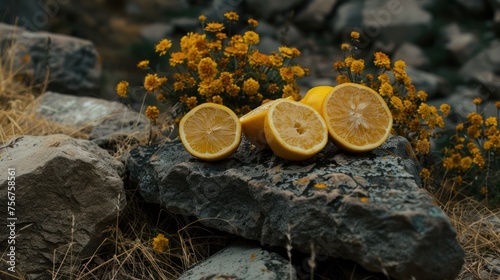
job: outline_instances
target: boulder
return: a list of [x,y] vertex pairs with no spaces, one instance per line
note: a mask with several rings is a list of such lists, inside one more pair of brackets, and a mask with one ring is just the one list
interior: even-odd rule
[[433,98],[440,93],[448,92],[448,83],[446,79],[438,75],[411,67],[407,67],[406,71],[408,75],[411,79],[413,84],[417,90],[425,90],[428,94],[429,98]]
[[[286,12],[302,4],[307,1],[301,0],[280,1],[278,0],[245,0],[246,3],[251,10],[260,18],[268,19],[274,17],[278,13]],[[232,1],[235,2],[242,2],[243,0]]]
[[398,43],[405,42],[417,42],[432,34],[432,25],[433,17],[429,12],[421,8],[419,4],[413,1],[383,0],[376,0],[372,1],[365,1],[364,7],[362,11],[363,23],[362,36],[366,36],[388,42],[394,42]]
[[400,60],[400,59],[405,61],[406,65],[421,69],[429,66],[429,60],[424,53],[421,48],[414,44],[410,43],[403,43],[396,51],[391,59],[394,61]]
[[[15,169],[15,190],[12,191],[15,203],[13,213],[9,217],[17,218],[15,222],[15,242],[16,270],[24,275],[27,279],[59,279],[70,278],[71,268],[77,268],[80,259],[91,256],[103,241],[102,232],[116,221],[117,216],[126,205],[126,200],[122,178],[125,166],[95,144],[86,140],[77,140],[65,135],[51,135],[49,136],[23,136],[7,141],[8,146],[0,151],[0,169],[6,173],[9,167]],[[7,190],[9,183],[8,176],[0,176],[0,189]],[[0,204],[7,206],[7,192],[3,190],[0,194]],[[7,245],[7,234],[1,234],[0,241]],[[49,272],[59,270],[53,278]],[[7,216],[2,209],[2,216]]]
[[221,279],[248,280],[252,279],[259,280],[279,280],[288,279],[293,280],[297,279],[295,268],[290,264],[288,260],[276,253],[270,252],[247,241],[239,240],[222,250],[185,271],[177,280]]
[[35,102],[38,104],[37,111],[49,120],[68,126],[80,129],[90,134],[89,139],[92,140],[102,147],[107,147],[111,146],[120,140],[127,139],[136,142],[144,143],[149,136],[149,120],[142,114],[140,114],[128,108],[122,103],[89,97],[81,97],[61,94],[53,92],[46,92]]
[[8,53],[7,57],[12,57],[13,67],[19,74],[26,75],[36,83],[43,83],[48,77],[48,89],[69,94],[86,95],[94,95],[99,88],[99,84],[101,76],[101,59],[94,45],[91,41],[68,36],[44,32],[29,32],[22,28],[18,28],[10,25],[0,24],[0,45],[4,48],[8,48]]
[[305,8],[300,10],[294,20],[300,26],[305,29],[320,29],[324,27],[327,18],[333,10],[338,1],[336,0],[314,0],[308,2]]
[[244,140],[236,153],[225,160],[210,163],[197,160],[190,156],[178,140],[159,146],[143,146],[132,150],[127,161],[131,181],[137,182],[140,192],[146,201],[160,204],[171,212],[197,216],[202,224],[272,246],[286,247],[290,233],[293,248],[305,253],[310,253],[311,244],[317,247],[317,253],[354,260],[369,270],[383,272],[396,279],[455,279],[464,261],[464,253],[456,239],[456,233],[447,217],[427,192],[419,187],[420,181],[416,161],[408,141],[401,137],[390,137],[381,147],[369,153],[354,155],[342,153],[334,146],[330,144],[319,154],[308,160],[300,162],[292,162],[280,159],[268,151],[258,151]]
[[141,31],[141,35],[145,40],[150,41],[155,43],[155,44],[161,40],[161,39],[170,37],[174,31],[174,27],[170,24],[162,23],[154,23],[143,27]]
[[453,56],[456,61],[461,64],[465,63],[474,54],[478,51],[480,46],[479,39],[475,34],[468,32],[464,32],[458,24],[459,23],[453,23],[444,27],[442,31],[442,37],[444,41],[445,49],[452,53]]
[[500,56],[497,54],[500,53],[500,40],[493,41],[490,46],[482,50],[476,55],[469,59],[462,67],[459,72],[459,75],[465,80],[477,82],[486,88],[489,94],[491,99],[500,99]]

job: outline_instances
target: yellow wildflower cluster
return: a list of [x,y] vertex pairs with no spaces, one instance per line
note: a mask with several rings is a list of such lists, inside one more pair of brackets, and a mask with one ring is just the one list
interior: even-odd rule
[[340,46],[344,54],[344,60],[340,61],[334,62],[333,67],[339,73],[336,79],[338,84],[349,82],[354,82],[368,86],[375,90],[384,98],[392,113],[394,122],[393,127],[393,134],[406,137],[410,142],[418,155],[422,156],[430,152],[430,139],[433,135],[433,131],[438,128],[444,128],[445,123],[443,118],[449,114],[451,107],[447,104],[442,104],[439,109],[425,103],[428,94],[423,90],[417,91],[406,71],[406,63],[400,59],[392,64],[388,55],[382,52],[374,52],[373,64],[377,70],[376,76],[371,73],[363,75],[365,68],[365,61],[362,59],[356,59],[354,52],[357,43],[359,43],[359,33],[354,31],[351,34],[351,44],[345,43]]
[[155,237],[153,239],[152,244],[153,250],[159,253],[164,253],[167,251],[169,244],[169,239],[162,234],[160,233]]
[[476,106],[476,112],[472,112],[468,114],[466,122],[460,123],[456,126],[455,133],[451,138],[449,147],[444,148],[444,156],[442,164],[450,178],[452,178],[457,187],[473,185],[473,188],[467,188],[474,194],[480,194],[487,197],[499,199],[498,188],[500,180],[491,174],[499,171],[492,170],[492,167],[497,165],[500,159],[500,132],[498,120],[500,113],[500,102],[496,102],[497,112],[497,116],[490,116],[485,119],[481,110],[482,99],[476,98],[472,101]]
[[[296,100],[300,99],[299,88],[295,80],[308,74],[308,70],[296,64],[293,60],[301,54],[298,49],[285,46],[280,47],[277,51],[270,54],[261,53],[256,47],[260,40],[259,35],[255,30],[259,23],[254,19],[247,19],[247,29],[240,34],[231,34],[231,30],[235,28],[240,18],[236,12],[229,12],[224,14],[226,23],[216,22],[208,22],[205,16],[198,17],[204,32],[199,33],[193,32],[188,33],[180,39],[178,48],[169,39],[163,39],[155,45],[155,50],[160,57],[166,57],[168,64],[172,69],[168,75],[161,75],[154,72],[149,65],[149,61],[145,60],[138,63],[137,67],[147,71],[143,86],[146,92],[156,95],[158,101],[182,105],[174,108],[180,108],[179,112],[175,112],[180,117],[188,111],[201,103],[210,102],[226,105],[240,115],[244,114],[260,105],[265,100],[291,96]],[[126,96],[128,85],[123,82],[117,86],[117,93],[122,97]],[[358,64],[352,67],[356,72],[364,66]],[[150,109],[148,117],[153,119],[157,116]]]

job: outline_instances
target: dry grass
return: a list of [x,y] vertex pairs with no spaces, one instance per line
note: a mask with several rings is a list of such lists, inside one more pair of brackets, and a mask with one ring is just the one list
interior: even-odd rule
[[465,263],[458,279],[500,279],[500,208],[490,208],[484,203],[476,200],[470,197],[465,197],[447,192],[444,189],[433,194],[440,203],[442,208],[448,216],[450,220],[457,232],[457,238],[465,252]]
[[[208,256],[215,250],[225,245],[230,236],[219,233],[214,233],[187,218],[170,214],[156,206],[146,205],[132,191],[127,198],[129,205],[117,219],[116,223],[107,230],[107,237],[92,257],[75,261],[70,245],[53,254],[63,254],[64,261],[73,264],[68,266],[57,266],[52,269],[53,278],[78,279],[174,279],[187,268]],[[459,241],[466,252],[466,261],[459,279],[500,279],[500,209],[490,209],[482,203],[470,198],[459,198],[442,191],[434,194],[457,231]],[[36,111],[36,97],[45,89],[26,85],[16,70],[11,68],[12,63],[0,56],[0,144],[5,144],[8,140],[20,135],[48,135],[58,133],[66,134],[76,138],[88,138],[87,132],[80,128],[63,126],[41,117]],[[151,240],[158,233],[163,233],[171,240],[169,253],[160,254],[152,250]],[[22,274],[10,275],[13,279],[24,279]],[[119,153],[130,147],[125,142]],[[144,210],[154,208],[154,214]],[[156,221],[152,217],[156,217]]]
[[36,98],[40,93],[44,91],[44,87],[26,86],[23,75],[19,74],[21,69],[12,69],[13,65],[12,61],[15,57],[4,55],[8,52],[2,52],[0,55],[0,143],[4,143],[15,136],[24,135],[47,135],[59,133],[65,134],[77,138],[88,138],[88,135],[79,128],[68,127],[48,120],[41,116],[36,111],[37,103]]

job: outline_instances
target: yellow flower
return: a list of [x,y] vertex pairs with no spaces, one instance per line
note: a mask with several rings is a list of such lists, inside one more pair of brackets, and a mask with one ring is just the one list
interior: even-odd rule
[[277,53],[272,53],[269,57],[271,63],[273,67],[281,67],[283,64],[283,58],[276,54]]
[[333,67],[335,70],[339,70],[343,68],[344,66],[345,68],[345,63],[342,61],[336,61],[335,63],[334,61]]
[[188,108],[191,109],[192,109],[197,106],[198,101],[197,100],[196,96],[191,96],[193,97],[188,97],[185,102]]
[[490,126],[497,126],[497,118],[495,117],[488,117],[485,121],[485,125]]
[[375,55],[374,60],[374,64],[378,67],[388,69],[386,70],[390,69],[390,59],[385,53],[381,52],[376,52]]
[[467,117],[467,118],[470,122],[472,125],[479,126],[483,123],[483,117],[479,114],[475,112],[471,112]]
[[405,68],[406,70],[406,65],[404,61],[400,60],[399,60],[395,62],[393,70],[394,75],[397,81],[403,81],[408,78],[407,75]]
[[431,175],[429,170],[427,168],[423,168],[420,173],[420,175],[423,179],[427,179],[430,178],[430,174]]
[[488,190],[487,187],[483,186],[482,186],[480,190],[480,193],[483,195],[487,195],[488,194]]
[[400,98],[396,96],[392,96],[390,100],[390,102],[394,107],[395,109],[399,111],[403,111],[404,109],[403,103],[401,99]]
[[386,96],[391,97],[393,94],[393,88],[389,83],[385,82],[383,83],[382,83],[379,90],[379,94],[382,96]]
[[336,80],[337,83],[340,84],[346,83],[350,82],[349,78],[345,75],[341,74],[339,75],[337,75]]
[[492,141],[488,140],[484,142],[483,147],[485,150],[490,150],[493,146],[493,145]]
[[461,123],[456,126],[456,131],[459,132],[463,130],[464,128],[464,123]]
[[471,157],[467,156],[463,158],[462,158],[460,162],[459,168],[463,171],[467,171],[470,167],[472,165],[472,161]]
[[258,21],[252,18],[251,18],[249,20],[248,18],[248,23],[251,27],[255,27],[254,28],[258,26]]
[[117,85],[116,87],[116,91],[119,96],[122,97],[126,97],[127,95],[129,83],[126,81],[120,81]]
[[156,123],[157,120],[159,115],[159,109],[155,106],[148,106],[145,112],[146,117],[150,119],[151,120]]
[[167,238],[162,234],[158,234],[153,240],[152,242],[153,250],[159,253],[165,253],[169,245],[169,239]]
[[159,76],[155,73],[156,74],[147,74],[144,80],[144,87],[148,93],[149,92],[152,93],[156,91],[162,85],[167,81],[167,78],[165,77],[157,77]]
[[215,77],[218,72],[217,67],[217,63],[214,61],[209,57],[202,58],[198,65],[198,73],[200,80],[216,78]]
[[218,32],[217,34],[216,32],[216,37],[218,40],[222,40],[227,38],[227,34],[226,33]]
[[149,65],[149,60],[144,60],[140,61],[137,65],[138,68],[141,69],[146,69]]
[[341,50],[346,51],[348,51],[349,50],[351,46],[349,44],[345,43],[344,43],[342,44],[341,45]]
[[481,131],[478,126],[470,126],[467,128],[467,132],[469,136],[473,138],[477,138],[481,135]]
[[279,51],[283,57],[290,58],[291,58],[293,57],[293,53],[292,49],[284,46],[280,47],[279,46]]
[[162,39],[155,47],[155,50],[160,56],[165,55],[168,50],[172,46],[172,42],[170,40],[166,39]]
[[482,99],[478,97],[477,97],[473,99],[473,103],[476,105],[480,105],[482,103]]
[[484,159],[480,153],[478,153],[474,155],[473,162],[474,163],[477,165],[478,165],[478,167],[482,169],[485,165],[485,163]]
[[203,23],[204,22],[205,22],[207,18],[205,17],[207,16],[202,15],[201,14],[198,18],[199,21]]
[[427,97],[428,96],[426,92],[422,90],[420,90],[419,92],[418,90],[417,97],[422,101],[426,101]]
[[245,80],[243,84],[243,92],[244,92],[248,95],[253,95],[257,94],[258,91],[260,86],[258,82],[252,78],[248,78],[250,79]]
[[233,97],[239,96],[238,95],[239,93],[241,88],[235,84],[231,84],[225,87],[227,88],[225,89],[227,93],[228,94]]
[[454,168],[455,166],[453,162],[453,159],[451,157],[447,157],[443,159],[443,166],[446,170],[450,170]]
[[301,99],[300,94],[298,94],[298,90],[294,85],[290,84],[286,84],[283,88],[283,93],[282,98],[285,98],[291,96],[292,96],[296,101]]
[[223,99],[224,98],[220,97],[220,95],[216,95],[212,97],[212,102],[218,104],[223,104]]
[[256,32],[252,31],[246,31],[244,34],[243,38],[244,42],[245,43],[250,45],[254,45],[259,43],[259,36]]
[[224,17],[225,17],[230,21],[237,21],[239,19],[239,15],[235,12],[231,11],[231,12],[224,13]]
[[359,39],[360,35],[360,33],[355,31],[353,31],[350,33],[350,37],[353,39]]
[[428,154],[430,150],[430,144],[428,140],[426,139],[421,139],[417,141],[415,151],[424,154]]
[[440,105],[440,110],[443,114],[446,118],[450,112],[451,106],[445,103]]
[[176,65],[184,63],[184,62],[186,59],[187,58],[185,53],[183,52],[175,52],[173,53],[172,53],[170,58],[169,61],[170,66],[175,67]]
[[376,78],[382,83],[390,83],[390,80],[388,75],[386,74],[381,74]]
[[496,101],[494,105],[495,105],[496,108],[500,108],[500,101]]
[[292,70],[294,75],[299,78],[300,78],[307,74],[306,73],[304,69],[300,66],[296,65],[291,67]]
[[279,72],[281,77],[284,81],[288,83],[292,81],[293,81],[294,75],[293,70],[291,68],[287,67],[282,67],[284,68],[280,68]]
[[426,119],[430,117],[431,113],[431,108],[425,103],[421,103],[417,111],[421,116],[421,118]]
[[351,72],[352,72],[359,75],[363,72],[364,68],[364,60],[362,59],[358,59],[353,61],[350,67]]
[[212,23],[207,23],[207,26],[205,27],[205,31],[210,32],[219,32],[223,30],[225,28],[223,24],[214,22]]
[[267,91],[271,93],[274,93],[278,91],[279,89],[279,87],[274,83],[272,83],[267,87]]

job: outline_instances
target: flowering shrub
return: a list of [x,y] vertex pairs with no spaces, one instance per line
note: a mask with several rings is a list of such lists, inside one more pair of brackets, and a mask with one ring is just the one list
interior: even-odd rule
[[384,99],[392,112],[393,118],[393,134],[399,135],[407,138],[418,155],[422,156],[430,153],[430,138],[436,135],[432,132],[437,128],[444,128],[445,123],[443,118],[449,114],[451,107],[447,104],[442,104],[438,110],[436,107],[427,105],[425,102],[427,98],[427,94],[424,90],[417,91],[406,71],[406,65],[404,61],[398,60],[392,65],[390,59],[385,53],[379,52],[375,52],[373,62],[378,71],[375,75],[371,73],[363,75],[365,68],[365,61],[362,59],[356,59],[354,53],[359,36],[359,32],[351,32],[351,44],[344,43],[340,46],[344,54],[344,60],[340,61],[334,62],[333,66],[335,70],[339,72],[336,79],[339,84],[347,82],[354,82],[368,86],[378,92]]
[[[476,111],[469,114],[466,122],[457,125],[455,134],[450,140],[451,147],[438,152],[436,157],[430,155],[432,138],[439,138],[445,126],[445,119],[451,111],[450,105],[442,104],[437,108],[426,103],[427,93],[421,90],[417,91],[406,71],[406,63],[400,59],[392,64],[389,57],[381,52],[375,52],[373,63],[377,70],[375,75],[371,73],[364,75],[365,63],[364,59],[356,59],[354,52],[359,38],[359,32],[351,32],[351,44],[343,43],[341,47],[345,60],[334,62],[333,67],[339,73],[336,78],[337,83],[354,82],[368,86],[375,90],[384,98],[392,113],[394,122],[393,127],[393,134],[402,136],[408,139],[417,155],[422,166],[420,174],[426,184],[430,184],[431,174],[434,178],[443,173],[444,179],[441,184],[451,184],[453,191],[488,199],[495,204],[500,202],[500,165],[500,131],[498,121],[500,114],[500,102],[496,102],[497,116],[489,117],[485,120],[481,113],[480,106],[483,101],[479,98],[472,100],[476,105]],[[443,164],[434,164],[441,161]]]
[[[147,93],[156,95],[156,99],[160,102],[171,102],[179,105],[178,118],[188,111],[201,103],[210,102],[226,105],[238,114],[241,115],[260,105],[267,99],[291,96],[296,100],[300,100],[299,89],[295,79],[308,75],[308,70],[294,63],[294,59],[300,55],[299,49],[281,46],[278,51],[268,55],[259,52],[256,46],[259,42],[259,35],[254,31],[259,23],[253,19],[248,19],[248,30],[241,34],[231,34],[231,28],[239,19],[239,15],[234,12],[224,13],[226,24],[215,22],[207,23],[204,16],[199,17],[203,29],[202,33],[191,32],[182,37],[180,41],[180,50],[172,51],[172,41],[163,38],[154,48],[160,57],[166,57],[174,75],[167,77],[158,75],[149,67],[149,61],[145,60],[138,63],[137,67],[146,71],[143,88]],[[121,81],[116,87],[117,94],[123,97],[127,96],[129,84],[125,81]],[[159,112],[155,105],[146,110],[146,116],[156,122]]]
[[482,100],[476,97],[473,101],[476,106],[476,112],[471,112],[467,117],[467,121],[457,125],[455,134],[451,138],[450,148],[444,148],[443,168],[444,166],[447,175],[453,183],[453,191],[460,191],[481,196],[491,200],[494,205],[500,203],[500,180],[499,176],[500,152],[500,131],[498,121],[500,114],[500,102],[494,103],[497,110],[497,116],[491,116],[485,119],[481,112],[481,106]]

